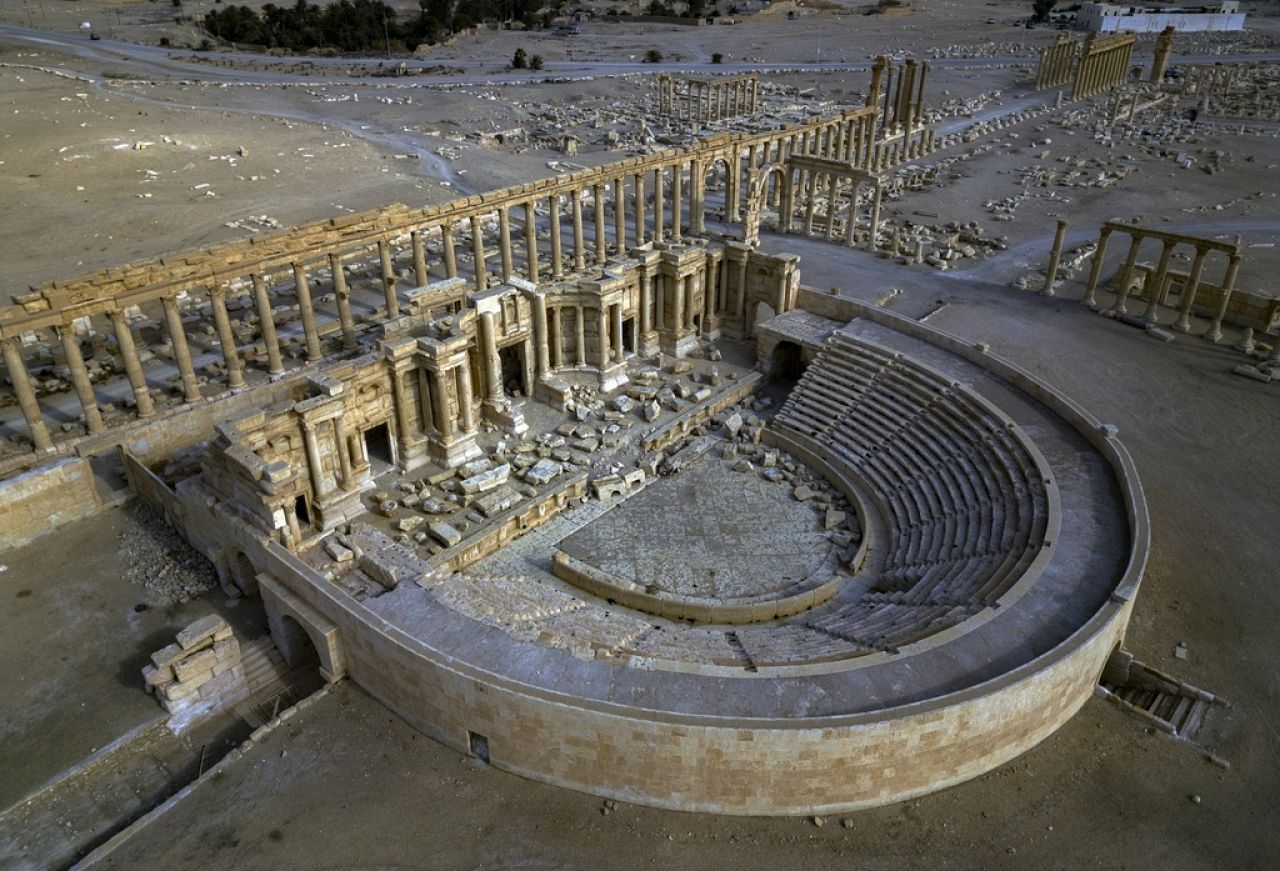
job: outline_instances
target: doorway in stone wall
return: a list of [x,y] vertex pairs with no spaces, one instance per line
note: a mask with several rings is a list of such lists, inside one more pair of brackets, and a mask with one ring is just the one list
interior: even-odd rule
[[384,422],[364,431],[365,450],[374,474],[378,474],[390,467],[394,462],[388,425]]
[[501,374],[502,386],[505,394],[510,397],[527,395],[527,386],[525,382],[525,368],[522,356],[522,349],[520,345],[514,344],[504,348],[500,348],[498,352],[501,366]]
[[623,340],[623,348],[634,354],[639,353],[636,334],[634,318],[627,318],[622,322]]

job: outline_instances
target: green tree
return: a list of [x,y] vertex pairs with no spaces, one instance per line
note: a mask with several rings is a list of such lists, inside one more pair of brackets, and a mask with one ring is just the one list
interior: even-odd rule
[[645,53],[644,62],[649,63],[658,63],[662,62],[663,58],[662,52],[656,49],[650,49]]
[[1050,12],[1058,0],[1032,0],[1032,20],[1038,22],[1044,22],[1048,21]]
[[721,64],[723,60],[723,54],[719,52],[714,52],[711,57],[711,62],[714,64]]
[[529,68],[534,71],[539,71],[543,69],[543,59],[541,55],[533,55],[530,59],[529,64]]
[[515,69],[524,69],[528,66],[527,54],[524,48],[517,48],[513,56],[511,66]]

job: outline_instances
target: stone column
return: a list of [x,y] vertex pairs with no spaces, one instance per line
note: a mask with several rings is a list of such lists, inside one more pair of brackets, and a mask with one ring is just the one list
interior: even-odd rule
[[550,326],[549,333],[554,337],[550,347],[551,365],[554,370],[563,366],[563,327],[560,307],[556,307],[549,310]]
[[53,445],[26,368],[15,337],[7,337],[0,340],[6,366],[23,416],[36,451],[52,450]]
[[574,266],[575,272],[583,272],[586,266],[583,215],[580,189],[576,187],[570,193],[573,229],[574,259]]
[[461,418],[461,428],[464,433],[472,433],[476,429],[472,399],[472,389],[470,365],[465,356],[463,362],[455,368],[457,375],[457,386],[459,406]]
[[602,302],[597,309],[598,316],[597,320],[598,334],[597,339],[598,367],[602,373],[608,368],[610,355],[608,336],[608,325],[607,308]]
[[664,168],[660,166],[654,170],[654,194],[655,198],[654,209],[654,220],[655,224],[653,238],[655,242],[663,242],[665,238],[665,189]]
[[847,247],[855,247],[856,242],[857,206],[858,194],[862,183],[854,178],[850,183],[850,188],[846,212],[845,243]]
[[647,274],[642,274],[639,283],[639,313],[638,324],[640,336],[646,336],[652,328],[650,312],[651,307],[650,288],[651,277]]
[[705,232],[704,196],[704,182],[702,165],[700,160],[693,158],[690,163],[690,217],[691,233],[700,234]]
[[345,278],[345,270],[341,256],[332,252],[328,256],[329,264],[334,287],[335,297],[343,340],[344,349],[350,350],[356,348],[356,341],[354,331],[354,322],[350,305],[350,291]]
[[678,332],[684,329],[686,278],[682,276],[677,276],[674,281],[674,297],[672,309],[671,330]]
[[444,380],[448,372],[429,372],[428,381],[431,397],[432,415],[435,428],[443,440],[447,441],[454,436],[454,415],[449,407],[449,402]]
[[452,223],[441,224],[442,246],[442,252],[445,265],[447,278],[456,278],[458,274],[454,235],[454,229]]
[[874,189],[871,216],[868,237],[868,250],[874,252],[877,250],[882,192],[882,186],[878,179],[874,184]]
[[806,192],[807,197],[803,227],[804,235],[812,235],[816,205],[819,173],[813,170],[807,171]]
[[237,350],[235,337],[230,322],[225,302],[225,285],[215,284],[209,288],[211,307],[219,342],[228,378],[228,385],[232,390],[244,387],[243,366]]
[[[320,360],[322,356],[319,342],[315,316],[310,293],[307,277],[304,266],[299,262],[294,262],[293,267],[295,282],[295,291],[304,330],[304,338],[307,351],[306,358],[308,362],[314,362]],[[394,300],[394,293],[388,298]]]
[[340,474],[339,484],[343,489],[350,490],[353,483],[349,448],[346,438],[345,428],[343,424],[341,415],[332,418],[336,451],[339,460]]
[[504,398],[503,387],[501,377],[501,368],[497,345],[495,314],[491,312],[484,312],[480,319],[480,333],[486,370],[486,400],[491,404],[496,405],[501,403]]
[[381,273],[387,310],[388,319],[394,319],[399,317],[399,311],[396,276],[393,267],[390,244],[385,240],[379,240],[378,245]]
[[186,335],[183,326],[175,297],[163,297],[161,301],[165,316],[166,327],[170,337],[174,360],[179,372],[186,402],[191,403],[198,402],[201,398]]
[[546,298],[540,293],[535,293],[530,296],[534,315],[534,336],[536,367],[536,375],[541,376],[547,373],[550,369],[547,333],[547,317]]
[[74,388],[83,410],[87,430],[91,435],[103,430],[104,425],[96,398],[74,329],[71,325],[61,325],[57,330],[64,351]]
[[305,448],[308,464],[308,470],[313,496],[318,501],[324,498],[327,494],[321,461],[321,457],[313,424],[305,419],[300,419],[299,422],[303,431]]
[[556,280],[563,278],[563,258],[560,217],[560,203],[559,194],[554,194],[549,197],[550,215],[550,226],[552,261],[552,277]]
[[841,180],[834,174],[828,174],[827,179],[828,201],[828,207],[825,225],[825,239],[830,240],[834,234],[836,215],[836,204]]
[[1055,295],[1054,286],[1060,262],[1067,225],[1066,221],[1059,219],[1057,225],[1046,275],[1046,280],[1042,290],[1042,294],[1051,297]]
[[471,241],[474,265],[474,287],[477,292],[484,291],[488,286],[488,279],[482,226],[480,216],[470,216]]
[[1123,315],[1127,313],[1126,303],[1129,293],[1129,286],[1131,282],[1140,245],[1143,237],[1136,232],[1131,235],[1131,244],[1124,265],[1120,274],[1118,294],[1114,308],[1116,315]]
[[424,238],[421,231],[416,229],[411,232],[412,247],[415,278],[415,282],[418,287],[423,287],[429,283],[429,276],[426,261]]
[[1222,325],[1234,287],[1242,255],[1236,254],[1231,254],[1228,267],[1222,287],[1222,297],[1210,328],[1204,338],[1214,343],[1221,341],[1222,335]]
[[507,206],[498,208],[500,233],[500,253],[503,284],[509,283],[514,273],[510,229],[509,210]]
[[1091,309],[1096,308],[1096,291],[1110,234],[1112,233],[1112,228],[1103,227],[1092,259],[1085,297],[1082,302]]
[[1147,307],[1142,319],[1152,323],[1157,322],[1158,312],[1158,306],[1162,296],[1161,291],[1167,276],[1172,255],[1177,243],[1175,241],[1166,239],[1163,243],[1161,255],[1155,273],[1150,277],[1147,290],[1148,300]]
[[607,261],[606,225],[604,213],[604,186],[598,183],[593,186],[593,221],[595,237],[596,261],[597,265],[604,266]]
[[[268,291],[264,277],[256,272],[252,277],[256,307],[258,312],[262,337],[269,363],[269,373],[274,376],[283,373],[284,369]],[[117,325],[117,337],[120,329]],[[133,342],[130,337],[130,348]]]
[[614,357],[619,364],[625,360],[625,351],[623,345],[623,305],[621,303],[611,306],[612,318],[612,340]]
[[[145,380],[145,375],[138,356],[130,325],[123,312],[117,310],[109,313],[112,321],[119,348],[134,396],[139,417],[145,418],[154,415],[154,405]],[[34,406],[34,394],[30,396],[38,418],[38,406]],[[10,360],[11,376],[15,368]],[[26,374],[23,367],[21,377],[25,380]],[[20,393],[19,400],[22,405],[22,397]]]
[[678,161],[672,167],[672,222],[671,233],[673,241],[678,244],[682,242],[683,192],[683,170],[682,161]]
[[525,245],[527,250],[527,276],[529,281],[536,285],[539,281],[539,257],[536,221],[536,206],[534,201],[528,201],[523,204]]
[[615,239],[615,249],[618,255],[622,256],[627,249],[625,219],[625,202],[624,181],[620,176],[613,180],[614,227]]
[[1197,247],[1196,253],[1189,276],[1183,290],[1183,297],[1179,316],[1172,328],[1178,332],[1187,333],[1190,329],[1190,315],[1198,292],[1205,259],[1209,253],[1209,249],[1202,247]]
[[633,178],[635,229],[634,234],[637,246],[644,245],[646,240],[646,214],[644,173],[635,173]]
[[580,305],[575,307],[575,320],[576,336],[575,357],[576,365],[581,366],[585,365],[585,335],[584,308]]

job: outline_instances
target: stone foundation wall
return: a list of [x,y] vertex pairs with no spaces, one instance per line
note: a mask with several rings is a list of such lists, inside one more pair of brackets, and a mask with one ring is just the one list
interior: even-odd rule
[[248,699],[249,689],[241,659],[240,645],[233,635],[231,627],[219,616],[210,614],[195,621],[176,634],[175,642],[152,654],[152,663],[143,668],[142,673],[147,690],[155,695],[170,716],[169,726],[176,734],[184,731],[196,721]]
[[25,544],[66,524],[94,515],[105,506],[95,486],[89,460],[84,458],[67,458],[0,482],[0,552]]

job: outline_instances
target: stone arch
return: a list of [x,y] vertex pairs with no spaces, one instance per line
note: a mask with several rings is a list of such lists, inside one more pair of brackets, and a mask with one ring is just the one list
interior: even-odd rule
[[239,590],[243,595],[252,596],[258,592],[257,569],[244,551],[235,546],[224,551],[224,560],[227,574],[230,580]]
[[258,580],[272,638],[289,666],[305,664],[308,658],[308,647],[313,648],[318,658],[319,672],[327,682],[335,682],[346,675],[345,657],[340,644],[338,628],[271,575],[260,574]]
[[[751,182],[747,197],[747,202],[744,220],[744,235],[743,240],[745,244],[756,245],[759,240],[759,227],[762,213],[767,202],[769,178],[776,173],[780,176],[780,183],[784,188],[781,198],[783,202],[790,202],[790,197],[785,188],[789,182],[789,174],[782,163],[772,163],[763,166],[755,175]],[[778,223],[780,229],[785,229],[780,216]]]
[[803,357],[803,350],[798,343],[788,340],[782,340],[777,343],[773,349],[767,364],[767,373],[771,382],[788,382],[793,383],[799,380],[806,367]]

